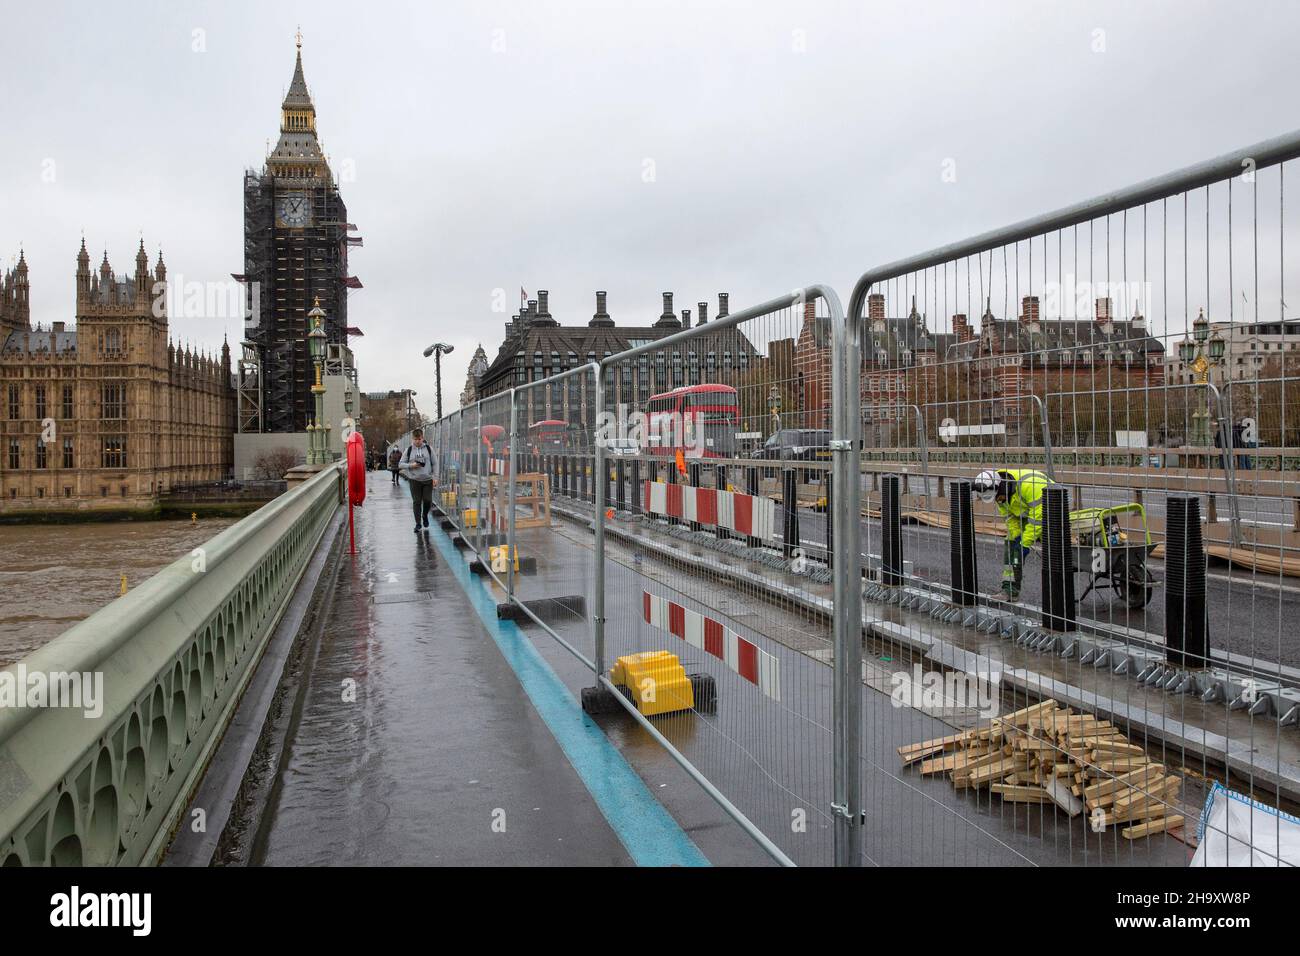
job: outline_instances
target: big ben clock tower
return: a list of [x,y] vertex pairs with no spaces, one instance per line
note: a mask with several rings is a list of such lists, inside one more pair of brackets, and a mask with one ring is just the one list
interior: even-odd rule
[[[312,399],[313,369],[307,346],[308,314],[317,300],[325,314],[324,326],[328,343],[347,345],[347,289],[361,285],[347,274],[348,235],[347,210],[317,136],[315,109],[304,78],[301,33],[297,39],[297,57],[292,80],[282,105],[279,138],[261,171],[248,170],[244,180],[244,280],[247,286],[249,310],[245,323],[245,362],[241,364],[239,431],[303,432],[309,422]],[[247,366],[255,378],[251,387],[241,366]]]

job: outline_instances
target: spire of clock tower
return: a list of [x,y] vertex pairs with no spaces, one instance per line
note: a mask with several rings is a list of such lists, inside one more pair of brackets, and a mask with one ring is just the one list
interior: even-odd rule
[[288,92],[282,105],[282,109],[286,115],[294,111],[305,111],[314,115],[314,107],[305,80],[302,61],[302,35],[300,31],[296,36],[296,45],[297,51],[295,69]]
[[268,168],[278,178],[306,179],[330,177],[329,169],[316,134],[316,113],[305,79],[302,58],[302,35],[300,31],[296,36],[297,51],[294,73],[287,93],[282,104],[282,115],[279,140],[268,158]]

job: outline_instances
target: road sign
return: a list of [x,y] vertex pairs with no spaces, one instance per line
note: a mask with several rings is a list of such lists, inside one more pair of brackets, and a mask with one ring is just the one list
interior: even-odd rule
[[1003,424],[971,425],[958,425],[950,418],[945,418],[938,428],[939,438],[946,443],[950,443],[962,437],[981,436],[996,436],[1005,435],[1007,427]]

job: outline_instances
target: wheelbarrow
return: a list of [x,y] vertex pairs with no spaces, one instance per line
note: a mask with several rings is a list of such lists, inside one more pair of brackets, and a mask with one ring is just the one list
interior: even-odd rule
[[[1069,513],[1076,571],[1090,575],[1088,587],[1078,597],[1079,603],[1095,589],[1109,586],[1116,596],[1132,609],[1143,609],[1150,601],[1158,581],[1147,566],[1147,558],[1154,548],[1143,505],[1135,502],[1112,507],[1080,509]],[[1142,530],[1125,530],[1121,525],[1121,515],[1136,514]]]

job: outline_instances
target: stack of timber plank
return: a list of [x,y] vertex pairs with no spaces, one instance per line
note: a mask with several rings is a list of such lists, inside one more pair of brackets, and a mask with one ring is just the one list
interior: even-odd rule
[[956,789],[985,788],[1006,802],[1055,805],[1073,818],[1086,811],[1095,830],[1123,824],[1121,834],[1128,839],[1137,839],[1183,826],[1184,816],[1168,811],[1178,804],[1182,780],[1148,757],[1143,747],[1134,743],[1108,721],[1047,701],[990,720],[989,725],[897,748],[905,767],[915,765],[920,775],[947,774]]

